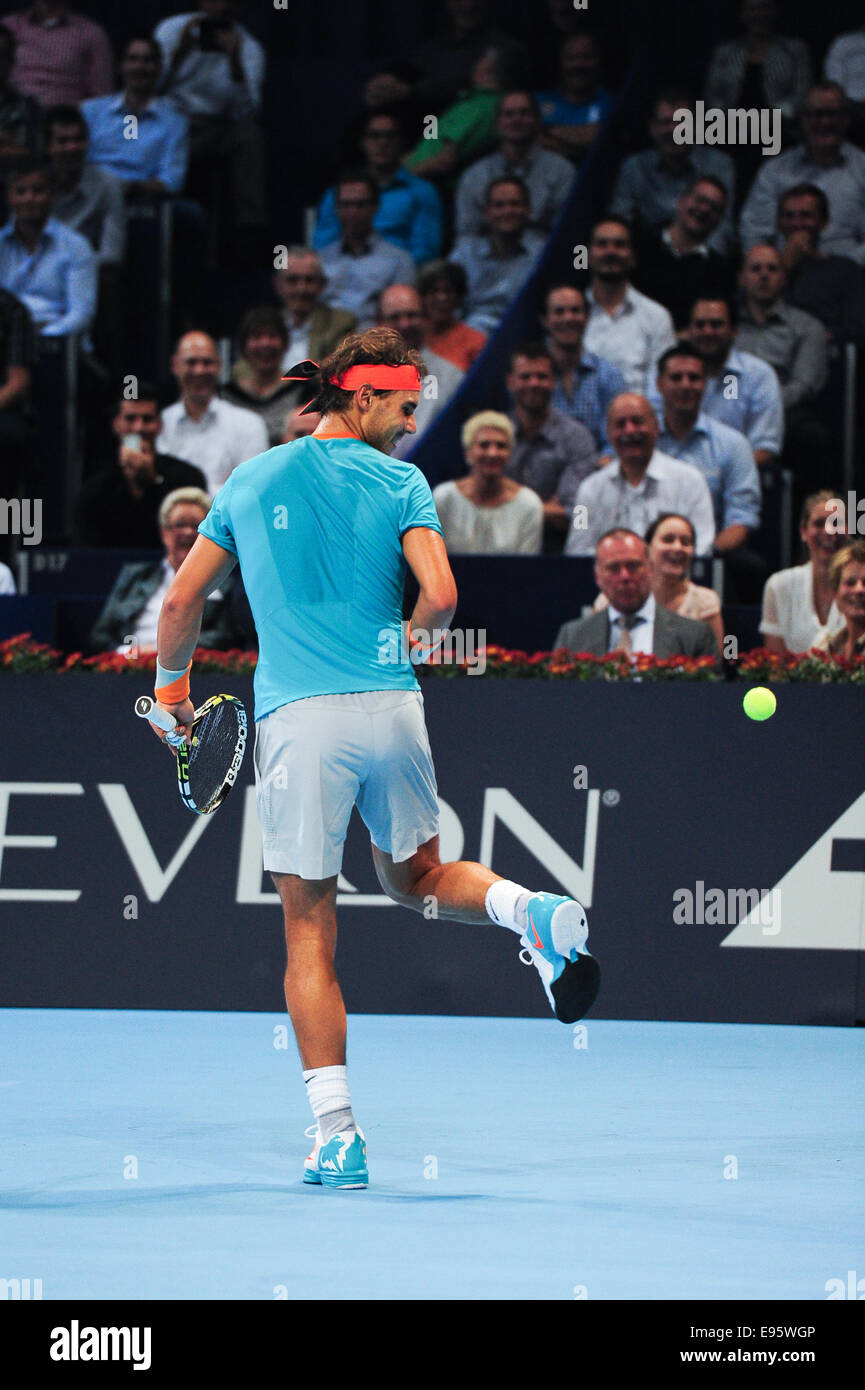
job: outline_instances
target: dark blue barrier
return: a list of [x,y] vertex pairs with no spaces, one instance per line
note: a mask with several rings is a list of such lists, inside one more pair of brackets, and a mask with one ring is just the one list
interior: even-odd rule
[[9,596],[0,596],[0,640],[26,633],[30,634],[33,641],[43,643],[52,643],[54,639],[54,603],[50,598],[19,595]]
[[53,595],[58,597],[83,596],[106,596],[110,591],[123,565],[160,559],[161,551],[150,550],[92,547],[40,547],[30,552],[22,548],[18,560],[26,559],[26,569],[22,577],[22,587],[26,584],[27,593]]
[[[424,678],[425,704],[442,799],[442,858],[479,859],[527,886],[574,893],[589,906],[590,943],[604,966],[596,1017],[843,1025],[863,1017],[863,889],[865,885],[865,796],[861,758],[861,691],[854,687],[778,686],[778,713],[765,725],[749,723],[741,709],[742,688]],[[178,800],[173,762],[131,710],[135,696],[150,688],[146,677],[6,676],[0,686],[5,736],[0,803],[0,1006],[277,1010],[282,1007],[282,910],[261,866],[250,751],[237,788],[213,818],[196,818]],[[352,822],[340,886],[338,967],[350,1011],[548,1016],[536,971],[519,964],[517,936],[505,930],[426,920],[382,898],[362,825]],[[192,685],[196,701],[225,688],[251,702],[251,682],[238,678],[199,679]],[[825,763],[826,730],[842,756]]]

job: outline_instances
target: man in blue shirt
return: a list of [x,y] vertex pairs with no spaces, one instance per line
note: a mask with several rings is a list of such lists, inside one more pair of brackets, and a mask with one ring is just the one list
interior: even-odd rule
[[613,105],[613,96],[599,83],[600,53],[597,39],[590,33],[578,33],[565,38],[560,49],[560,81],[557,90],[537,92],[544,129],[542,140],[544,146],[576,162],[583,158]]
[[464,268],[468,283],[465,316],[468,325],[490,336],[497,329],[507,310],[534,267],[546,244],[545,235],[528,229],[530,214],[530,195],[524,182],[514,175],[493,179],[487,190],[485,202],[485,219],[488,230],[486,236],[469,236],[461,239],[449,258]]
[[189,121],[167,98],[155,96],[161,62],[161,49],[156,40],[148,36],[137,36],[128,40],[122,51],[120,69],[123,86],[120,92],[82,102],[81,110],[89,130],[89,161],[121,180],[127,200],[180,194],[184,186],[188,164]]
[[609,406],[616,397],[627,389],[626,377],[618,367],[584,348],[583,342],[588,316],[588,307],[584,291],[576,285],[561,283],[552,286],[546,291],[541,321],[546,333],[556,376],[556,384],[552,401],[553,407],[583,424],[590,430],[599,449],[609,448],[606,432],[606,419]]
[[[558,1018],[572,1022],[589,1008],[598,988],[597,964],[585,951],[586,915],[575,900],[530,892],[475,863],[440,863],[436,782],[413,665],[445,640],[457,595],[429,486],[415,465],[387,457],[404,433],[413,433],[424,363],[393,329],[377,328],[347,338],[321,366],[303,362],[291,375],[309,380],[321,421],[312,435],[278,447],[240,465],[217,495],[198,539],[165,598],[159,625],[156,693],[188,736],[193,713],[188,676],[207,594],[239,563],[259,637],[260,657],[256,675],[256,777],[265,866],[272,874],[284,908],[287,951],[285,990],[317,1129],[315,1146],[305,1165],[304,1181],[336,1187],[367,1187],[366,1146],[353,1115],[345,1062],[346,1016],[334,965],[337,879],[349,817],[355,804],[369,829],[378,878],[394,901],[422,912],[432,894],[440,917],[479,925],[491,921],[516,931],[540,973]],[[401,619],[403,583],[408,564],[421,588],[405,641]]]
[[41,336],[50,337],[85,333],[91,326],[96,311],[98,278],[96,256],[87,240],[51,216],[53,196],[44,159],[32,157],[22,162],[8,183],[7,194],[11,218],[0,232],[0,285],[18,297],[27,307]]
[[712,498],[716,524],[714,552],[725,556],[745,544],[749,533],[759,525],[761,501],[759,477],[751,448],[743,435],[704,413],[701,406],[706,384],[706,369],[702,354],[690,344],[682,342],[662,354],[657,367],[657,386],[663,402],[658,448],[668,455],[695,465],[706,478]]
[[[418,265],[439,255],[442,241],[442,213],[439,193],[432,183],[409,172],[401,163],[405,143],[399,118],[391,112],[371,112],[365,118],[361,140],[364,156],[364,167],[378,185],[379,201],[373,224],[375,230],[383,239],[406,250]],[[336,208],[336,189],[332,187],[325,193],[318,210],[312,247],[319,249],[337,240],[340,235],[340,223]]]

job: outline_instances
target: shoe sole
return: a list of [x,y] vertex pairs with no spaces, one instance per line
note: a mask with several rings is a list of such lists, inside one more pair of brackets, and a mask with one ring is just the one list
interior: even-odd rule
[[365,1175],[351,1174],[344,1177],[334,1176],[325,1177],[308,1171],[303,1174],[303,1184],[324,1186],[343,1189],[365,1189],[368,1185],[368,1173]]
[[550,987],[554,1002],[555,1015],[559,1021],[568,1024],[576,1022],[590,1009],[598,994],[601,976],[599,964],[593,956],[586,954],[578,954],[576,961],[568,961],[559,977]]

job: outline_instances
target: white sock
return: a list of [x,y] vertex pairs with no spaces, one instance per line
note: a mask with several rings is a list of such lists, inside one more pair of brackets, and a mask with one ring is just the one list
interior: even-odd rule
[[308,1098],[315,1118],[318,1123],[324,1145],[337,1133],[353,1130],[357,1128],[351,1109],[351,1100],[347,1080],[347,1069],[345,1065],[303,1070],[303,1078],[306,1084]]
[[485,897],[485,907],[488,915],[495,924],[509,928],[521,936],[526,930],[528,924],[527,911],[528,902],[533,895],[531,891],[526,889],[512,881],[502,879],[494,882],[489,888]]

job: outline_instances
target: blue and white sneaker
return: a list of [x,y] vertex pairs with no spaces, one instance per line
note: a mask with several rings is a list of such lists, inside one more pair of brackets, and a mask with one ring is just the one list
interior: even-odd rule
[[575,899],[546,893],[537,893],[530,898],[527,909],[528,923],[526,933],[520,938],[523,949],[519,957],[526,964],[534,964],[538,970],[554,1014],[563,1023],[573,1023],[583,1017],[596,999],[600,982],[600,972],[597,960],[586,951],[588,928],[584,909]]
[[320,1130],[315,1126],[304,1132],[310,1137],[314,1134],[315,1142],[311,1153],[304,1161],[303,1183],[340,1188],[366,1188],[368,1184],[367,1154],[364,1136],[359,1129],[334,1135],[326,1144],[322,1144]]

